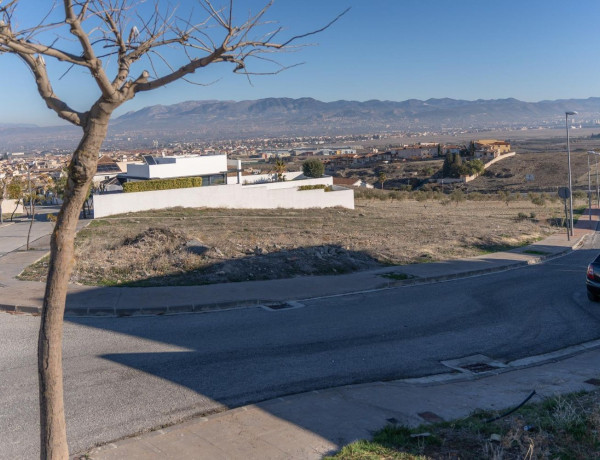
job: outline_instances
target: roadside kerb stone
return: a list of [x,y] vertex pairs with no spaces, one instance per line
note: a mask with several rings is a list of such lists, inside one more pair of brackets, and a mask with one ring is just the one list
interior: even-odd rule
[[526,260],[507,263],[499,266],[448,274],[429,277],[420,277],[415,275],[413,278],[402,280],[389,281],[381,285],[381,288],[417,285],[450,280],[475,276],[498,272],[510,269],[523,267],[529,265],[535,265],[564,255],[570,252],[578,246],[580,246],[587,235],[584,235],[578,243],[572,249],[568,248],[557,253],[540,256],[532,257]]

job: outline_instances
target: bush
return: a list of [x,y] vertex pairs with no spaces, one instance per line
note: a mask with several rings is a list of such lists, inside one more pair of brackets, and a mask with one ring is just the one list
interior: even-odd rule
[[304,176],[309,177],[316,178],[324,176],[324,165],[319,159],[315,158],[310,158],[303,162],[302,168]]
[[528,219],[528,218],[527,214],[523,213],[524,212],[519,212],[517,216],[517,220],[520,221],[522,221]]
[[300,191],[309,190],[324,189],[325,192],[329,192],[332,191],[332,186],[323,184],[317,184],[313,185],[307,185],[299,186],[298,190]]
[[164,179],[148,180],[133,182],[127,182],[123,184],[123,190],[125,193],[134,192],[138,192],[173,189],[198,187],[202,186],[202,177],[183,177],[185,178]]

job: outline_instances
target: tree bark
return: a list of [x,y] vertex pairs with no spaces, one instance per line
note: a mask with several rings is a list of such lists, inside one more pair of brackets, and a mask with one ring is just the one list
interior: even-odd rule
[[19,204],[21,200],[21,198],[19,197],[16,202],[15,208],[12,213],[10,219],[11,223],[13,220],[14,214],[15,214]]
[[38,342],[38,362],[40,413],[41,459],[68,459],[68,450],[63,395],[62,354],[63,321],[68,283],[74,263],[74,239],[80,212],[96,170],[99,150],[106,136],[109,118],[114,108],[111,104],[99,102],[93,107],[81,141],[74,153],[68,169],[69,173],[63,201],[51,239],[51,249],[48,275],[43,305]]

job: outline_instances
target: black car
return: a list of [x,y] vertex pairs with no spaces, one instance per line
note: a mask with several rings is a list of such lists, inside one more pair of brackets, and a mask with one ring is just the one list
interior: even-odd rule
[[587,270],[586,283],[588,298],[593,301],[598,301],[600,297],[600,254],[594,261],[589,264]]

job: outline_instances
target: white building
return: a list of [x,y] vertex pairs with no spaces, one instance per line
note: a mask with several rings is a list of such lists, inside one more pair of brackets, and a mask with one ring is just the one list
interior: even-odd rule
[[127,173],[126,177],[127,181],[173,178],[182,177],[202,177],[205,184],[210,185],[216,183],[225,183],[227,172],[227,155],[181,156],[173,156],[157,157],[149,155],[144,155],[145,163],[131,163],[127,164]]

